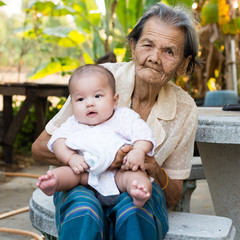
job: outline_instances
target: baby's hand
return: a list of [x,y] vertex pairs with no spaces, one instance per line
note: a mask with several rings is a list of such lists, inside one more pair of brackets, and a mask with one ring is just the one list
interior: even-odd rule
[[68,163],[69,165],[75,173],[75,174],[79,174],[82,173],[88,169],[89,167],[82,156],[78,154],[73,154],[71,158]]
[[124,157],[123,162],[122,169],[127,170],[131,169],[132,171],[136,171],[140,168],[143,171],[145,171],[144,162],[145,158],[145,154],[142,150],[138,149],[133,149]]

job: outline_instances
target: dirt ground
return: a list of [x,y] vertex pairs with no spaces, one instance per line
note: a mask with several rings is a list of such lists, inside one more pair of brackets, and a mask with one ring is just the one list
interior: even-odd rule
[[[42,175],[48,170],[49,166],[34,162],[30,156],[15,156],[15,161],[17,158],[17,162],[12,166],[6,166],[0,159],[0,215],[14,210],[18,210],[25,207],[28,207],[31,196],[36,187],[37,178],[21,177],[3,177],[4,173],[9,171],[17,173],[24,173],[38,175]],[[215,215],[211,198],[206,180],[197,181],[197,187],[192,196],[190,204],[190,212],[202,214]],[[24,212],[19,214],[15,215],[2,219],[0,217],[0,228],[6,228],[19,229],[28,231],[36,233],[40,236],[42,234],[33,228],[29,218],[29,212]],[[0,240],[23,240],[34,239],[28,236],[5,233],[0,232]]]
[[[0,215],[1,216],[6,213],[7,214],[15,210],[19,210],[23,208],[28,207],[31,196],[36,187],[37,178],[33,178],[20,176],[5,176],[5,173],[12,172],[18,174],[27,174],[40,175],[44,174],[47,170],[49,166],[35,163],[30,156],[24,157],[15,156],[18,160],[15,164],[11,166],[3,164],[0,160]],[[40,236],[41,234],[37,230],[32,227],[29,217],[29,212],[28,211],[7,217],[2,219],[0,218],[0,228],[5,228],[18,229],[33,232]],[[0,240],[18,240],[32,239],[34,238],[26,235],[11,234],[9,233],[4,233],[0,232]]]

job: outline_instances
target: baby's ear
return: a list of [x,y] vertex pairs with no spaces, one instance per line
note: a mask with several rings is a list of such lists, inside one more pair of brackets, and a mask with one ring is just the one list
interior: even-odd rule
[[117,106],[119,98],[119,94],[117,92],[114,96],[114,99],[113,97],[115,108]]

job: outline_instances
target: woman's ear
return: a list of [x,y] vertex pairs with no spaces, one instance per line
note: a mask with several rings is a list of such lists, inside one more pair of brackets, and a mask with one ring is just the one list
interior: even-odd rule
[[132,38],[131,40],[130,38],[130,46],[132,55],[132,59],[133,58],[135,51],[136,44],[135,43]]
[[117,107],[118,102],[119,98],[119,94],[117,93],[116,93],[113,98],[114,104],[114,108]]
[[192,56],[188,56],[186,59],[185,57],[183,61],[177,70],[176,73],[178,76],[185,74],[188,66],[191,60]]

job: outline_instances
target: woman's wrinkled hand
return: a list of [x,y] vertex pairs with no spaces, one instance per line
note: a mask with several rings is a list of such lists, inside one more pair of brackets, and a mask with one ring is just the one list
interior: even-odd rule
[[154,157],[146,156],[145,159],[145,169],[148,174],[152,177],[154,178],[156,177],[156,173],[159,167],[159,166]]
[[115,156],[115,158],[112,164],[110,165],[109,170],[115,170],[121,168],[121,167],[123,163],[123,159],[128,153],[130,151],[134,148],[133,147],[132,145],[125,145],[121,147],[117,152]]

